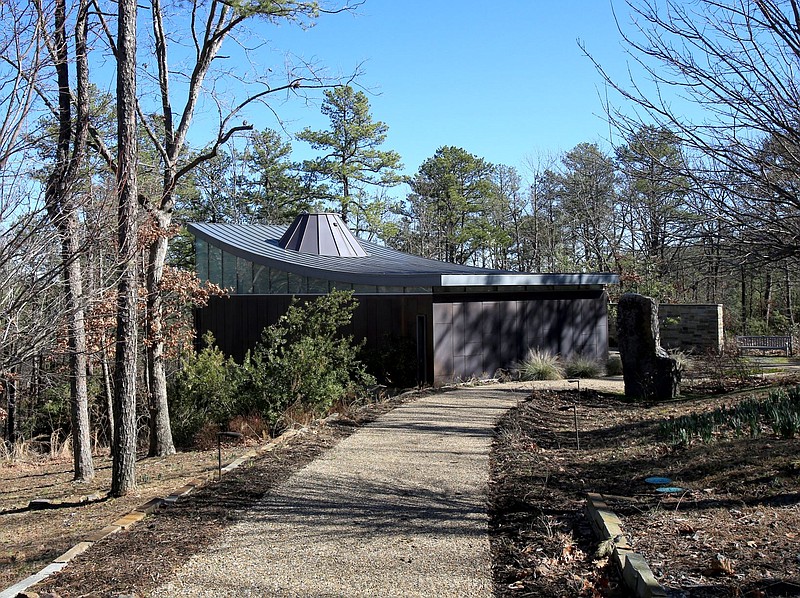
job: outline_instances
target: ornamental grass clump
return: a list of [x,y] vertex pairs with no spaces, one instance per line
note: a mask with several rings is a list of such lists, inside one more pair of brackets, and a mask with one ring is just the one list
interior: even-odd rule
[[558,356],[546,350],[532,348],[528,352],[524,360],[518,364],[517,369],[520,379],[525,381],[542,380],[559,380],[564,378],[564,371]]
[[570,378],[595,378],[600,376],[603,372],[603,367],[596,359],[579,355],[575,355],[567,361],[564,367],[566,376]]

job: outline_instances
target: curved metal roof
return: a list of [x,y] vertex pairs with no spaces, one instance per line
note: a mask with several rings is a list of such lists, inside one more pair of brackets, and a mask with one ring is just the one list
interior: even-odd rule
[[309,277],[357,284],[385,286],[441,287],[464,286],[597,286],[618,282],[618,275],[611,274],[529,274],[459,265],[415,256],[361,240],[360,245],[366,253],[361,257],[323,255],[298,251],[281,247],[279,242],[289,227],[283,226],[249,224],[190,223],[187,230],[199,238],[230,253],[255,263]]

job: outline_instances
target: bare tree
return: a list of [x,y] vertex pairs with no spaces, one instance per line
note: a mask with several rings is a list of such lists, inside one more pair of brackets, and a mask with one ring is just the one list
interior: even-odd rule
[[[88,15],[88,1],[82,0],[78,3],[74,34],[74,59],[76,75],[75,107],[78,113],[72,118],[73,92],[70,81],[70,56],[67,32],[67,9],[65,0],[55,0],[52,34],[45,37],[58,82],[58,133],[54,165],[46,183],[45,200],[50,221],[55,225],[60,242],[64,284],[64,307],[67,314],[68,345],[70,365],[70,393],[74,472],[75,480],[88,481],[94,477],[94,469],[92,460],[88,410],[86,338],[84,315],[80,238],[77,197],[79,192],[77,186],[85,154],[89,122],[88,113],[88,89],[89,85],[87,47]],[[43,28],[49,20],[41,5],[36,2]]]
[[[338,12],[350,10],[349,6],[323,11],[315,1],[284,0],[246,7],[220,0],[208,2],[194,1],[190,3],[192,29],[188,32],[193,42],[191,63],[182,67],[190,73],[185,85],[185,94],[175,110],[174,80],[176,69],[171,68],[168,52],[171,43],[176,43],[165,24],[165,9],[160,0],[151,0],[151,11],[157,92],[161,106],[157,116],[148,114],[140,101],[139,112],[140,119],[160,158],[162,182],[159,195],[144,202],[153,226],[149,241],[146,279],[147,291],[146,323],[148,387],[150,418],[150,456],[175,453],[169,422],[164,355],[163,321],[164,317],[163,295],[160,288],[162,281],[175,204],[176,187],[181,179],[199,165],[217,155],[219,148],[240,132],[253,129],[251,125],[233,122],[247,107],[279,92],[298,92],[303,89],[328,87],[332,83],[326,80],[310,65],[305,63],[298,69],[290,69],[276,86],[268,79],[258,80],[255,88],[241,83],[244,93],[225,106],[219,98],[212,95],[211,89],[223,79],[237,79],[239,75],[229,70],[213,70],[224,42],[251,21],[310,23],[322,12]],[[204,151],[191,154],[187,150],[187,139],[200,102],[204,97],[217,102],[218,122],[215,136]],[[217,79],[206,87],[206,80],[212,73]],[[186,4],[175,7],[184,12]]]
[[[641,74],[626,81],[617,80],[596,63],[610,85],[639,109],[633,114],[617,109],[608,111],[621,130],[631,134],[641,126],[643,117],[651,124],[672,131],[692,158],[693,168],[684,171],[696,192],[705,192],[712,210],[705,215],[710,219],[725,218],[731,239],[745,260],[770,261],[800,254],[800,197],[796,175],[800,170],[800,81],[796,75],[800,62],[800,2],[796,0],[700,0],[691,3],[648,0],[628,0],[635,25],[621,30],[635,65],[630,72]],[[686,116],[701,111],[700,117]]]

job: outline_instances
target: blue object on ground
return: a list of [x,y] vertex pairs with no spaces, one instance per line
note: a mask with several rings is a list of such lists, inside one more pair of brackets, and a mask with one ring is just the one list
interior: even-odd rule
[[674,494],[686,492],[684,488],[678,487],[665,486],[663,487],[656,488],[656,492],[668,494]]
[[645,479],[645,482],[650,484],[657,485],[666,485],[671,483],[673,481],[669,478],[661,477],[650,477]]

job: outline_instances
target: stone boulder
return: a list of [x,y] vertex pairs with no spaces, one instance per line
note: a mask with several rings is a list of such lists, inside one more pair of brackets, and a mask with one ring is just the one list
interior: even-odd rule
[[660,344],[657,304],[652,298],[633,293],[623,294],[618,303],[617,324],[618,342],[623,369],[623,374],[626,397],[653,400],[663,400],[675,398],[680,392],[681,373],[676,359],[668,355]]

